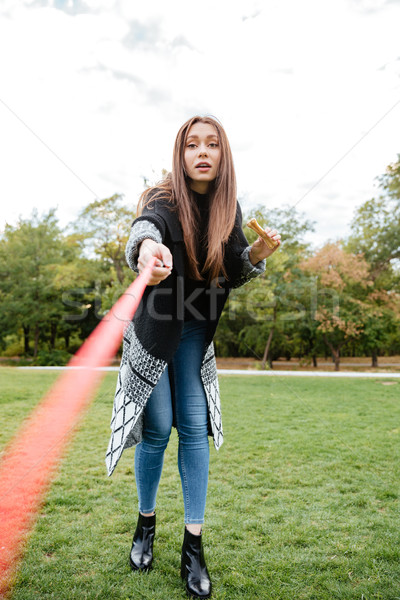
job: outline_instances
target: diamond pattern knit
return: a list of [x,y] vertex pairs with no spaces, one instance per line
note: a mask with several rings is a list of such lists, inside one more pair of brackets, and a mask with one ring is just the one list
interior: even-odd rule
[[[143,410],[150,395],[168,364],[164,361],[156,358],[146,351],[136,335],[133,323],[130,323],[124,334],[123,353],[118,377],[110,426],[112,431],[106,455],[106,462],[108,474],[112,474],[121,456],[124,449],[136,445],[143,439]],[[213,343],[206,349],[201,368],[201,377],[205,390],[212,433],[215,448],[219,449],[223,442],[223,436],[220,400],[217,372]]]

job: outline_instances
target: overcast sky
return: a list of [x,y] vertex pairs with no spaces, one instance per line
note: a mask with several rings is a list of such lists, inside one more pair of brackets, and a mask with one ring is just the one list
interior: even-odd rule
[[121,193],[133,212],[145,177],[156,182],[163,168],[170,169],[173,142],[181,123],[195,114],[214,114],[225,126],[233,150],[239,193],[245,211],[259,204],[269,207],[291,204],[316,222],[316,233],[308,238],[315,245],[347,235],[355,208],[378,192],[375,178],[400,154],[400,0],[203,0],[199,3],[188,0],[34,0],[30,1],[0,0],[0,115],[1,229],[6,221],[14,224],[20,216],[27,219],[35,206],[41,213],[55,206],[62,226],[75,219],[80,209],[95,199]]

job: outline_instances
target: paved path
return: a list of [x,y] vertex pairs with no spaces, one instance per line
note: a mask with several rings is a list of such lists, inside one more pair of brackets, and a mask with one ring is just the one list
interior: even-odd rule
[[[369,377],[376,378],[400,378],[400,373],[364,372],[338,371],[297,371],[275,370],[267,370],[263,371],[259,370],[222,369],[221,369],[216,370],[221,375],[245,375],[268,376],[283,376],[306,377],[346,377],[365,378]],[[23,370],[36,370],[40,369],[45,370],[68,370],[75,367],[42,366],[42,367],[25,366],[16,368]],[[118,371],[120,367],[103,367],[98,370],[107,371]]]

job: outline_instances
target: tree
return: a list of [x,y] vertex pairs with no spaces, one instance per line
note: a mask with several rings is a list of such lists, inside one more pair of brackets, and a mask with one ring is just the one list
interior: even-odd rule
[[288,359],[292,354],[296,354],[300,359],[305,357],[307,360],[312,361],[313,366],[317,368],[317,357],[323,349],[322,335],[318,328],[318,324],[315,318],[315,312],[317,304],[318,294],[318,283],[316,277],[304,271],[301,267],[302,261],[284,274],[284,278],[291,296],[293,305],[298,307],[297,312],[288,314],[287,335],[290,336],[292,352],[286,355]]
[[372,285],[372,281],[369,277],[369,270],[368,265],[362,255],[357,255],[345,252],[340,242],[335,243],[328,243],[313,256],[309,258],[300,265],[301,269],[310,276],[314,276],[318,287],[318,295],[315,310],[315,318],[318,323],[317,328],[322,334],[324,341],[331,351],[335,361],[335,370],[339,370],[340,360],[340,351],[344,344],[351,339],[359,338],[365,328],[366,315],[370,309],[370,305],[368,301],[368,293]]
[[274,225],[282,234],[283,243],[280,249],[267,260],[266,272],[252,282],[232,291],[221,317],[215,340],[217,353],[225,355],[234,355],[255,356],[260,360],[264,369],[267,361],[272,367],[272,360],[282,355],[289,355],[293,350],[292,331],[298,324],[302,309],[292,292],[292,283],[284,278],[286,274],[309,253],[304,239],[306,232],[312,230],[313,224],[305,219],[303,215],[291,207],[267,210],[265,207],[259,206],[243,217],[243,230],[250,244],[256,239],[257,235],[245,225],[249,219],[255,217],[261,226]]
[[377,199],[373,198],[365,202],[356,212],[351,225],[352,234],[347,243],[347,247],[351,252],[362,253],[367,261],[371,266],[371,275],[374,280],[387,271],[398,270],[398,259],[400,259],[400,154],[396,163],[388,166],[385,174],[379,177],[380,187],[383,192]]
[[[262,355],[262,368],[265,368],[266,362],[272,367],[272,360],[282,355],[290,356],[293,350],[293,333],[298,329],[300,321],[304,315],[304,306],[298,302],[296,285],[297,279],[289,276],[295,269],[297,265],[309,254],[309,246],[305,241],[306,233],[313,230],[314,224],[308,220],[294,208],[289,206],[267,210],[263,207],[259,207],[244,219],[245,224],[253,215],[262,227],[271,226],[279,231],[282,237],[282,244],[279,250],[268,259],[266,273],[254,283],[254,295],[264,298],[264,302],[259,300],[255,307],[262,326],[258,326],[258,335],[263,336],[264,344]],[[251,244],[257,237],[255,233],[245,228],[246,236]],[[241,335],[244,340],[255,334],[253,324],[248,332],[244,331]]]
[[387,167],[386,173],[378,177],[382,194],[377,198],[373,198],[364,203],[356,212],[351,225],[352,233],[345,247],[351,252],[362,252],[369,265],[369,271],[373,284],[369,297],[369,315],[366,319],[362,336],[364,350],[370,354],[372,359],[372,366],[377,366],[378,353],[387,342],[395,328],[396,314],[398,315],[398,296],[400,289],[400,270],[399,266],[400,252],[400,154],[397,161]]
[[89,285],[93,273],[88,260],[80,260],[78,247],[63,236],[58,224],[54,208],[40,218],[37,211],[33,211],[31,219],[19,221],[16,226],[6,225],[4,233],[0,241],[0,297],[3,331],[17,331],[22,328],[24,335],[25,352],[30,353],[29,342],[32,333],[34,338],[34,356],[36,359],[40,340],[49,340],[50,347],[54,348],[58,329],[63,323],[63,317],[67,308],[63,300],[63,292],[79,286]]
[[55,270],[63,260],[63,249],[61,241],[61,233],[58,227],[54,209],[50,210],[41,220],[35,210],[30,220],[20,220],[16,227],[6,225],[0,244],[1,301],[2,313],[7,316],[9,327],[15,331],[20,327],[23,328],[25,339],[25,350],[29,349],[29,336],[33,331],[34,339],[34,356],[37,355],[40,334],[49,323],[56,310],[55,305],[58,299],[53,284]]
[[371,275],[374,280],[384,273],[393,269],[396,260],[400,259],[400,202],[394,202],[391,198],[382,196],[377,199],[373,198],[365,202],[361,207],[357,209],[356,214],[351,224],[352,235],[347,242],[347,247],[350,252],[362,253],[367,261],[371,266]]
[[[63,337],[65,342],[65,348],[69,350],[71,336],[75,331],[83,341],[97,325],[101,317],[102,302],[101,301],[102,289],[108,283],[109,279],[97,261],[80,256],[80,247],[75,243],[74,236],[66,236],[63,240],[65,246],[68,250],[68,261],[59,265],[55,271],[53,284],[58,296],[62,303],[62,311],[58,311],[55,321],[55,332]],[[50,346],[54,349],[54,337],[50,342]]]
[[371,366],[374,368],[378,367],[378,355],[383,348],[388,345],[389,337],[398,330],[400,319],[400,294],[388,292],[383,289],[378,289],[374,286],[369,292],[365,302],[363,330],[360,337],[360,341],[362,345],[363,351],[371,356]]
[[378,177],[379,182],[381,187],[388,196],[395,200],[400,200],[400,154],[398,154],[397,159],[394,163],[389,164],[386,170],[386,173]]
[[80,243],[90,257],[93,253],[104,263],[107,270],[110,265],[114,268],[116,277],[119,284],[125,284],[128,273],[131,280],[131,273],[126,265],[125,248],[129,235],[131,225],[135,216],[132,210],[121,204],[122,197],[119,193],[101,200],[95,200],[82,210],[74,225],[76,241]]

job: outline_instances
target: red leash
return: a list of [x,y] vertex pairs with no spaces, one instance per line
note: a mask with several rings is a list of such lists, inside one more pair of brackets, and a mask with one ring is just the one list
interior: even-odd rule
[[73,369],[65,371],[58,379],[5,450],[3,459],[0,465],[0,598],[9,591],[16,568],[16,562],[21,556],[25,540],[33,526],[58,463],[84,410],[90,403],[102,375],[98,368],[109,365],[120,345],[126,323],[130,321],[136,311],[148,282],[156,259],[153,258],[99,324],[68,364]]

